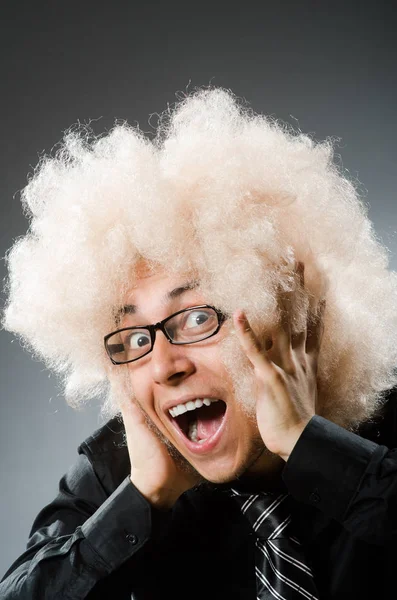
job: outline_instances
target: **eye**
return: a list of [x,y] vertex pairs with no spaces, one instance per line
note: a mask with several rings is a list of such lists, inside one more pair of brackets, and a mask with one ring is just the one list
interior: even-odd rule
[[204,311],[199,310],[190,312],[186,319],[184,329],[189,329],[202,326],[210,319],[212,315]]
[[132,350],[138,350],[146,346],[151,344],[151,340],[150,335],[146,332],[139,331],[135,331],[127,335],[123,343],[127,347]]

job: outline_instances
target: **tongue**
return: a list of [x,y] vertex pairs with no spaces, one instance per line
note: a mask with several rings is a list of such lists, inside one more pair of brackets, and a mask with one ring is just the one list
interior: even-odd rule
[[206,439],[214,435],[221,425],[225,410],[225,406],[223,402],[219,401],[207,407],[197,410],[197,436],[198,440]]

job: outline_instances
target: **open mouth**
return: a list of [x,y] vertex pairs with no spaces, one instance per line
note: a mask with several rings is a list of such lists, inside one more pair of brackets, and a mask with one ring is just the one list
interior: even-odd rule
[[203,443],[208,439],[214,436],[221,426],[223,421],[226,410],[226,404],[223,400],[204,398],[190,401],[184,404],[181,404],[169,410],[171,416],[179,429],[189,441],[197,443]]

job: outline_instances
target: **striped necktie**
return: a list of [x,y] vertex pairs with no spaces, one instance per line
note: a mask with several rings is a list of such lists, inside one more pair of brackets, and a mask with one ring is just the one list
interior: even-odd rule
[[247,494],[232,488],[231,494],[237,502],[242,512],[248,519],[257,537],[255,544],[255,565],[257,592],[257,600],[319,600],[311,569],[305,562],[302,545],[290,532],[291,515],[288,509],[288,495],[284,494],[277,495],[264,493],[256,494]]

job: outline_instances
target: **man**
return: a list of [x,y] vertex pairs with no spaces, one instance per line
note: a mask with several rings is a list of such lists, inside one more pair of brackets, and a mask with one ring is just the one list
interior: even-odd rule
[[126,125],[116,127],[108,136],[91,142],[71,132],[57,156],[43,160],[22,196],[31,216],[30,232],[9,252],[9,298],[3,325],[13,331],[66,380],[65,394],[71,404],[102,392],[108,422],[80,446],[77,464],[61,479],[58,497],[37,516],[25,553],[12,565],[0,584],[1,598],[135,599],[166,598],[330,598],[384,598],[394,580],[397,504],[396,412],[391,390],[396,384],[397,343],[397,279],[387,266],[386,252],[375,239],[363,206],[353,186],[333,164],[331,144],[318,144],[246,110],[229,92],[213,88],[190,95],[162,120],[153,142]]

